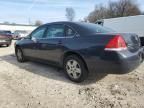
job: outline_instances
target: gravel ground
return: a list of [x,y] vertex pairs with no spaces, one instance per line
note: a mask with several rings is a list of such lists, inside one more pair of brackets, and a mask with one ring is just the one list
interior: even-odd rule
[[144,62],[140,67],[134,71],[128,74],[121,75],[101,73],[93,73],[85,82],[78,84],[72,82],[67,79],[64,74],[62,70],[56,68],[48,65],[38,63],[30,62],[22,63],[18,63],[14,54],[14,49],[12,44],[11,47],[0,47],[0,108],[144,108]]

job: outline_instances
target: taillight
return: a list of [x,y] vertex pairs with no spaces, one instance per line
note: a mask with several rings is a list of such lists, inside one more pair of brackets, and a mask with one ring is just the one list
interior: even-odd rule
[[106,50],[119,50],[126,49],[127,48],[126,43],[122,36],[119,35],[115,35],[117,36],[113,36],[115,37],[111,39],[105,47]]

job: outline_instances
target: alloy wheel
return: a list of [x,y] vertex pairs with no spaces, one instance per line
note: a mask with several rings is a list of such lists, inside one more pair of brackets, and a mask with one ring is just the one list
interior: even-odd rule
[[69,76],[74,79],[78,79],[81,75],[81,68],[79,64],[76,60],[69,60],[68,62],[67,60],[66,66],[66,70]]
[[22,53],[20,49],[18,49],[17,52],[17,57],[19,61],[20,59],[20,62],[23,58]]

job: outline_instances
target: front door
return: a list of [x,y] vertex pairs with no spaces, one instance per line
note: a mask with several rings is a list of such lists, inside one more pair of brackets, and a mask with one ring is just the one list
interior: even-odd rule
[[60,24],[56,24],[58,25],[48,25],[47,27],[46,34],[45,32],[44,38],[39,41],[39,58],[50,61],[55,62],[60,62],[60,59],[63,53],[64,46],[63,42],[65,39],[65,29],[64,25]]
[[38,45],[39,41],[43,38],[46,28],[47,27],[44,26],[40,27],[33,31],[30,35],[30,39],[29,39],[24,40],[26,41],[23,49],[25,54],[25,56],[36,58],[38,57],[38,48],[39,46]]

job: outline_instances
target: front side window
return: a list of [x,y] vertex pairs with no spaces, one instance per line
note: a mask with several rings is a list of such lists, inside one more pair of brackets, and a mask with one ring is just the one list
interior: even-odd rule
[[46,34],[46,38],[52,38],[61,37],[65,37],[64,30],[64,26],[62,25],[51,25],[53,26],[49,26]]
[[31,37],[38,39],[39,38],[43,38],[43,36],[45,32],[46,28],[44,27],[42,28],[40,28],[35,31],[31,34]]
[[75,35],[77,33],[73,30],[71,29],[73,28],[67,27],[66,27],[66,35],[67,37],[71,37]]

